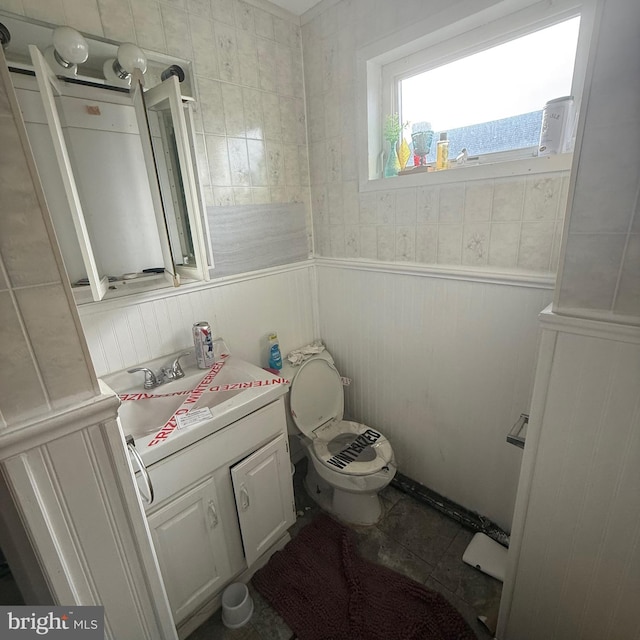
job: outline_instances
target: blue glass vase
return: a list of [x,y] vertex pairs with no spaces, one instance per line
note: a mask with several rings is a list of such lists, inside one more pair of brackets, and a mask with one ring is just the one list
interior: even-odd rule
[[397,152],[397,145],[392,143],[390,145],[390,151],[387,158],[384,169],[384,177],[387,178],[397,176],[400,169],[400,164]]

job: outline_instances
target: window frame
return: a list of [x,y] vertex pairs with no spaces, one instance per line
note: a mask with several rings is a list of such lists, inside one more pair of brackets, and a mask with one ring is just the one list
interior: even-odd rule
[[573,153],[542,157],[532,154],[536,148],[520,149],[482,157],[479,164],[444,171],[402,176],[395,180],[382,178],[384,144],[382,134],[383,114],[398,112],[398,84],[401,79],[431,69],[579,15],[581,19],[571,91],[579,114],[584,87],[589,46],[593,29],[595,0],[554,0],[550,1],[513,0],[496,4],[474,13],[470,3],[463,2],[438,14],[431,20],[418,22],[387,38],[358,50],[359,112],[368,116],[361,119],[358,133],[359,187],[362,191],[445,183],[570,169]]

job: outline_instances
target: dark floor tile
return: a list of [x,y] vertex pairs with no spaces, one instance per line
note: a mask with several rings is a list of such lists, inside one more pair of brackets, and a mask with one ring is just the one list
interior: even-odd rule
[[[359,554],[364,558],[397,571],[443,594],[467,621],[480,640],[488,640],[493,637],[477,620],[478,615],[496,613],[500,597],[501,583],[462,562],[462,555],[473,536],[456,522],[392,487],[388,487],[381,493],[383,516],[378,526],[364,527],[352,526]],[[254,601],[254,613],[248,626],[239,630],[228,630],[222,625],[220,612],[215,614],[187,640],[290,640],[293,634],[282,618],[250,584],[249,588]],[[304,488],[307,460],[303,459],[296,466],[294,490],[298,520],[289,530],[292,538],[322,512]]]
[[251,622],[253,629],[258,633],[261,640],[290,640],[293,634],[291,630],[281,617],[251,585],[251,593],[254,600],[255,610]]
[[405,496],[399,500],[385,516],[378,526],[383,532],[429,564],[436,566],[460,529],[460,525],[431,508],[419,503],[409,496]]
[[480,615],[493,611],[498,609],[502,588],[502,583],[495,579],[463,562],[462,557],[474,534],[465,530],[460,530],[433,572],[432,577],[466,602]]
[[491,640],[494,636],[477,620],[477,614],[471,606],[454,593],[449,590],[443,585],[431,577],[426,581],[425,585],[427,588],[442,594],[447,600],[462,616],[474,632],[479,640]]
[[243,627],[234,630],[226,628],[222,621],[220,609],[214,614],[194,632],[186,640],[260,640],[260,637],[252,625],[253,620],[255,613],[249,623]]
[[382,499],[388,502],[392,505],[394,505],[399,501],[407,495],[405,493],[397,489],[391,485],[389,485],[381,491],[379,495]]
[[392,539],[376,527],[353,527],[359,554],[365,559],[396,571],[421,583],[425,582],[433,570],[433,566],[425,562],[410,551]]

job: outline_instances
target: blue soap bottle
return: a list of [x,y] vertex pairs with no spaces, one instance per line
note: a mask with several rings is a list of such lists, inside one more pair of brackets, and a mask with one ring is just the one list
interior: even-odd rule
[[277,370],[281,370],[283,365],[282,360],[277,334],[275,332],[270,334],[269,335],[269,365],[268,363],[269,368]]

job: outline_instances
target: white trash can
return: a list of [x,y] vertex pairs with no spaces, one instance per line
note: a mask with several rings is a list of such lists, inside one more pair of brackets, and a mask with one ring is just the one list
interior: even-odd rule
[[251,618],[254,610],[254,604],[249,592],[247,585],[243,583],[233,583],[224,590],[222,597],[222,620],[225,627],[232,629],[237,629],[247,624]]

